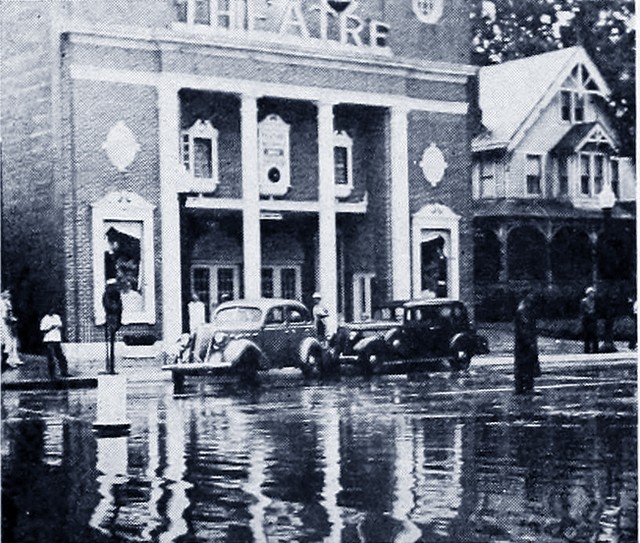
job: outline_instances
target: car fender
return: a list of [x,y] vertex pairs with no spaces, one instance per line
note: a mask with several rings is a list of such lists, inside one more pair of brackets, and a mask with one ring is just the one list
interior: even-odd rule
[[262,350],[253,342],[247,339],[236,339],[231,341],[224,347],[223,354],[225,361],[232,366],[242,359],[247,353],[255,355],[258,359],[260,369],[268,366],[268,361]]
[[367,350],[374,349],[380,351],[386,350],[386,344],[383,336],[377,335],[363,338],[356,343],[353,348],[354,352],[359,353],[363,352]]
[[450,352],[453,354],[458,352],[462,350],[467,351],[471,355],[475,354],[475,343],[473,338],[468,334],[464,332],[461,332],[456,334],[451,338],[449,346],[450,346]]
[[311,349],[317,349],[323,352],[323,348],[317,339],[312,337],[307,337],[302,340],[299,347],[299,364],[304,364]]

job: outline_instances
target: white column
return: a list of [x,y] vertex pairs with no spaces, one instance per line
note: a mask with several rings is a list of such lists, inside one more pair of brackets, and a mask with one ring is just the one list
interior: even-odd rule
[[163,79],[158,87],[159,99],[159,141],[161,204],[160,203],[161,223],[162,317],[164,341],[172,341],[179,337],[182,332],[181,267],[180,234],[180,223],[178,197],[175,182],[179,165],[179,104],[178,89],[169,79]]
[[333,175],[333,105],[329,103],[318,102],[318,143],[319,165],[319,260],[318,264],[319,284],[319,289],[322,295],[322,300],[329,313],[327,321],[327,333],[332,334],[337,329],[337,260],[335,187]]
[[261,296],[261,245],[260,222],[260,210],[258,172],[258,151],[257,98],[253,96],[243,94],[241,101],[242,172],[243,218],[243,249],[244,271],[244,298],[256,298]]
[[406,108],[398,107],[392,107],[390,121],[390,131],[391,187],[391,231],[392,293],[394,300],[411,298],[411,271],[410,220],[408,167],[408,125]]

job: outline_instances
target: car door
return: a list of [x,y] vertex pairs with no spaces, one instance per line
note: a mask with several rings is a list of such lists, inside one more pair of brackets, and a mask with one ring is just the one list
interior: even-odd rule
[[262,350],[269,360],[272,367],[281,367],[285,362],[287,357],[289,345],[289,332],[285,316],[285,307],[278,305],[268,309],[266,313],[262,333]]
[[286,307],[286,314],[289,333],[289,341],[287,361],[286,365],[295,365],[299,362],[300,350],[300,345],[306,337],[310,337],[315,335],[315,327],[309,311],[302,307],[290,305]]

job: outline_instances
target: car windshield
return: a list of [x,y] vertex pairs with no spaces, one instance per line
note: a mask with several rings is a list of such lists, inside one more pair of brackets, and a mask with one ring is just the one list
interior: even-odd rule
[[214,320],[216,324],[225,324],[223,325],[236,324],[257,323],[261,321],[262,313],[260,309],[253,307],[241,307],[236,306],[222,309],[217,312]]

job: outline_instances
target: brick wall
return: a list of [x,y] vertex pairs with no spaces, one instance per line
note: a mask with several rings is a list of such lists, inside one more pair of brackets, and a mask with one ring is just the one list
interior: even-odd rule
[[[11,2],[3,4],[2,61],[2,95],[1,108],[2,132],[2,286],[12,291],[15,311],[19,320],[18,330],[23,349],[30,351],[38,348],[40,343],[39,320],[50,304],[58,305],[61,311],[64,293],[58,288],[63,278],[62,217],[62,202],[55,189],[56,165],[55,160],[56,144],[53,133],[52,93],[55,80],[50,62],[54,45],[48,25],[50,18],[50,3],[38,1],[26,2]],[[18,27],[20,32],[6,31]]]

